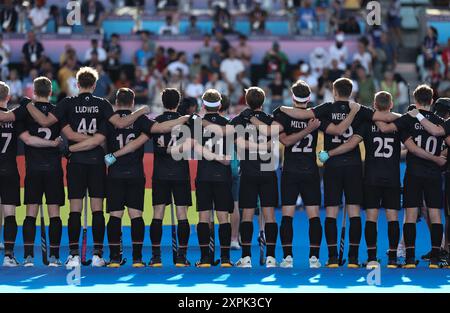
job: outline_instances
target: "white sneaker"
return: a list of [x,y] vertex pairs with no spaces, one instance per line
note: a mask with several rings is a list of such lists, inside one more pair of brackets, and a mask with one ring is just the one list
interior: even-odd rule
[[292,256],[289,255],[285,258],[283,258],[281,264],[280,262],[280,267],[283,268],[293,268],[293,260]]
[[92,267],[104,267],[106,266],[106,262],[103,258],[98,256],[99,255],[94,255],[92,259]]
[[9,256],[5,256],[3,262],[3,266],[6,267],[18,267],[19,265],[18,261],[13,257]]
[[77,255],[74,256],[70,255],[69,256],[65,264],[66,268],[69,270],[75,267],[79,267],[81,266],[80,257]]
[[277,267],[276,259],[275,258],[271,256],[267,256],[266,259],[266,268],[273,268]]
[[61,261],[54,256],[52,256],[49,258],[49,262],[48,266],[51,267],[58,267],[62,266],[62,265]]
[[246,257],[240,259],[236,262],[235,266],[241,268],[250,268],[252,267],[251,258],[250,256],[246,256]]
[[371,270],[379,268],[380,264],[376,261],[371,261],[367,263],[366,268],[366,269]]
[[241,248],[241,246],[240,246],[238,241],[232,241],[230,245],[230,249],[233,250],[240,250]]
[[28,255],[24,261],[23,266],[26,267],[32,267],[34,266],[34,262],[33,257],[29,256]]
[[309,260],[309,267],[312,268],[320,268],[321,266],[321,264],[319,260],[316,256],[312,256]]

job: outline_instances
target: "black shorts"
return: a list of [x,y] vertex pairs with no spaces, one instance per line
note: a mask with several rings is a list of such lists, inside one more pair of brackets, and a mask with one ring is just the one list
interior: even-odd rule
[[92,165],[93,164],[67,163],[67,170],[68,199],[82,199],[86,194],[86,190],[88,190],[89,197],[94,198],[105,198],[105,192],[106,168],[104,163]]
[[196,188],[197,211],[207,211],[213,208],[217,211],[220,211],[232,213],[234,209],[234,204],[232,192],[232,187],[231,182],[216,182],[196,181]]
[[442,178],[440,175],[436,177],[421,177],[412,175],[407,171],[404,178],[403,208],[418,208],[422,207],[425,199],[425,204],[427,208],[443,208],[443,197]]
[[152,185],[152,205],[167,205],[172,203],[172,194],[176,206],[191,206],[192,204],[191,188],[190,181],[186,180],[181,181],[167,180],[153,180]]
[[379,208],[399,210],[401,209],[401,191],[400,187],[394,187],[380,186],[370,185],[364,184],[364,209],[381,209]]
[[146,180],[145,177],[131,178],[121,178],[107,177],[107,212],[119,211],[123,211],[125,207],[143,211],[144,207],[145,189],[145,184]]
[[301,174],[288,172],[283,172],[281,178],[281,201],[283,206],[291,206],[296,205],[297,200],[299,193],[302,198],[303,202],[305,206],[321,206],[321,199],[320,176],[318,170],[313,173],[305,173]]
[[26,172],[25,181],[25,191],[24,204],[42,204],[44,194],[47,205],[56,205],[63,206],[65,203],[65,195],[63,175],[62,170],[50,171],[37,171],[31,170]]
[[277,177],[275,172],[273,175],[267,176],[260,176],[258,177],[242,175],[240,179],[239,196],[239,207],[243,209],[252,209],[257,207],[258,201],[258,196],[260,201],[261,207],[278,207],[278,182]]
[[20,198],[20,178],[18,172],[12,175],[6,176],[0,176],[0,203],[6,205],[13,205],[17,206],[21,205]]
[[324,203],[325,207],[334,206],[338,206],[342,204],[342,196],[345,195],[345,205],[363,205],[363,185],[362,166],[358,165],[354,166],[345,166],[335,167],[325,166],[324,173]]

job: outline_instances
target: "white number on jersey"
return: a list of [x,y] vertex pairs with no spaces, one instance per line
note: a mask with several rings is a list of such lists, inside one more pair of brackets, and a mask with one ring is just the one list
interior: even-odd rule
[[310,153],[314,150],[312,150],[313,136],[310,134],[303,138],[309,141],[308,142],[306,146],[302,148],[299,147],[303,140],[300,141],[295,144],[292,148],[292,152],[297,153],[299,152]]
[[374,139],[373,137],[374,144],[377,144],[377,147],[375,151],[374,156],[378,158],[388,158],[392,157],[394,150],[393,145],[392,145],[394,142],[394,138],[387,138],[375,137]]
[[[353,134],[353,129],[351,125],[342,135],[343,136],[334,136],[332,140],[333,143],[341,144],[347,142],[349,139]],[[343,137],[343,139],[340,138]]]
[[82,118],[77,129],[77,132],[80,133],[87,134],[87,133],[91,134],[95,134],[97,131],[97,125],[96,118],[93,118],[90,123],[88,127],[87,128],[87,123],[86,118]]
[[48,128],[38,128],[38,133],[44,133],[44,137],[43,138],[47,140],[50,140],[52,133],[50,129]]
[[5,144],[4,145],[1,151],[2,154],[6,153],[8,147],[12,139],[12,133],[2,133],[1,136],[2,138],[6,138]]
[[422,148],[428,152],[434,155],[436,153],[438,145],[437,138],[433,136],[428,137],[425,143],[425,147],[422,146],[422,135],[420,135],[414,138],[414,139],[416,142],[417,146],[421,147]]
[[124,143],[124,141],[123,134],[119,134],[116,138],[118,140],[120,149],[122,148],[131,141],[135,139],[135,134],[129,134],[126,138]]

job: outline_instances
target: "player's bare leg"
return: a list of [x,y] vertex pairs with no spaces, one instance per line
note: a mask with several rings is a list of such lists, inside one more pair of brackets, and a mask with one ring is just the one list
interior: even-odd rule
[[239,240],[239,235],[240,215],[238,201],[234,201],[234,209],[232,214],[231,215],[231,248],[234,249],[240,249]]

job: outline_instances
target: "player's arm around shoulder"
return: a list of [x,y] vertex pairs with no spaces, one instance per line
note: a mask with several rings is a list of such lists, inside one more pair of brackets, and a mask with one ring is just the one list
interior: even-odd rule
[[346,118],[338,124],[330,123],[327,127],[325,131],[327,134],[335,136],[340,136],[346,132],[349,127],[350,127],[361,108],[361,105],[355,102],[350,102],[349,104],[350,110],[349,114],[347,114]]
[[[424,127],[427,132],[436,137],[443,136],[447,135],[446,134],[446,129],[441,125],[437,125],[431,122],[416,109],[411,110],[407,113],[412,117],[418,120],[423,127]],[[446,124],[443,125],[448,125],[449,121],[447,120]],[[450,125],[446,127],[450,128]]]
[[88,136],[88,138],[73,145],[70,145],[68,149],[71,153],[75,152],[88,151],[93,149],[99,146],[103,145],[106,139],[105,135],[104,135],[100,133],[97,133],[92,136]]
[[313,132],[320,127],[321,123],[320,120],[316,119],[312,119],[308,121],[308,123],[307,127],[300,131],[288,135],[284,132],[280,134],[280,142],[287,147],[289,147],[304,139],[307,135]]
[[[119,114],[115,113],[111,115],[108,119],[109,122],[117,128],[120,129],[126,128],[133,124],[139,117],[150,113],[150,109],[148,105],[144,105],[130,114],[121,117]],[[104,104],[106,105],[110,105],[111,106],[108,101],[108,104]]]
[[408,138],[404,143],[405,146],[409,152],[415,155],[420,158],[431,161],[435,163],[439,166],[444,166],[447,162],[447,160],[445,156],[434,156],[436,155],[430,153],[418,146],[416,144],[412,138]]
[[30,131],[25,131],[20,134],[19,137],[26,145],[31,146],[37,148],[48,148],[52,147],[54,148],[59,147],[62,143],[63,142],[61,137],[59,137],[54,140],[49,140],[35,136],[33,136],[28,132]]

